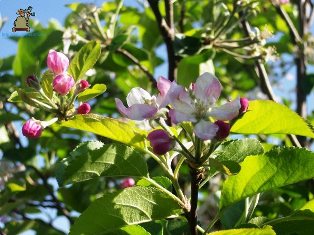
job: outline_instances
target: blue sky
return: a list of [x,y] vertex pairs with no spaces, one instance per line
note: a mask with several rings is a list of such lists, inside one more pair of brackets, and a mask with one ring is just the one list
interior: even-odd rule
[[[26,32],[17,32],[13,33],[12,28],[15,20],[17,16],[16,11],[21,8],[25,9],[29,6],[33,6],[33,12],[35,12],[35,16],[30,18],[40,21],[39,22],[44,25],[47,25],[50,19],[55,19],[61,23],[62,25],[66,16],[71,10],[65,6],[67,4],[77,2],[92,3],[100,7],[102,3],[107,1],[101,0],[84,0],[86,1],[79,0],[75,1],[63,0],[31,0],[27,1],[15,0],[0,0],[0,15],[3,17],[7,17],[7,21],[6,23],[0,32],[0,58],[6,56],[10,55],[15,54],[17,48],[16,43],[9,40],[8,37],[11,36],[23,36]],[[128,5],[138,5],[136,0],[125,0],[124,3]]]

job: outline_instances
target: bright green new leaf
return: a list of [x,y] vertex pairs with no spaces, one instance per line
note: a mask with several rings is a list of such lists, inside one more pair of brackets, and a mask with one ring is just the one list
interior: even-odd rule
[[220,204],[220,207],[223,208],[252,195],[269,190],[291,184],[304,180],[314,178],[314,153],[302,148],[282,148],[276,147],[263,155],[259,155],[247,157],[241,164],[241,170],[238,175],[231,176],[224,182],[223,187]]
[[[200,74],[204,72],[213,72],[213,66],[211,66],[212,62],[212,60],[211,60],[215,54],[213,50],[206,50],[201,53],[196,55],[183,58],[178,65],[178,83],[181,85],[188,87],[190,83],[195,82],[195,81]],[[206,65],[206,69],[205,70],[201,67],[205,64]]]
[[238,229],[224,230],[211,233],[207,234],[210,235],[276,235],[276,234],[272,229],[270,226],[265,226],[265,227],[260,229],[258,228],[248,228]]
[[8,99],[9,102],[22,102],[21,98],[19,96],[18,91],[14,91],[14,93],[13,91]]
[[136,186],[117,191],[113,193],[107,193],[102,197],[96,200],[90,205],[88,209],[84,211],[71,228],[70,234],[73,235],[79,234],[90,235],[106,234],[107,231],[113,233],[120,228],[126,225],[133,225],[165,218],[180,213],[181,209],[178,203],[173,199],[154,187],[147,187]]
[[147,133],[144,131],[138,128],[131,122],[125,122],[115,119],[93,114],[89,114],[87,115],[77,115],[72,119],[68,121],[62,123],[63,126],[77,129],[89,132],[109,138],[114,140],[140,149],[144,149],[146,145],[145,144]]
[[128,225],[130,226],[125,226],[117,230],[112,231],[114,232],[103,233],[103,235],[135,235],[133,234],[140,235],[152,235],[142,227],[138,225]]
[[78,100],[81,102],[85,102],[96,97],[96,96],[100,95],[105,92],[107,87],[106,86],[105,84],[96,84],[91,88],[89,88],[82,92],[78,95]]
[[253,155],[262,154],[264,150],[261,144],[258,140],[254,139],[242,139],[240,140],[232,140],[225,142],[221,145],[219,149],[214,152],[213,155],[217,156],[216,159],[220,161],[230,161],[241,162],[247,156]]
[[62,161],[63,167],[62,173],[57,177],[60,184],[84,181],[101,176],[107,176],[111,177],[118,176],[147,176],[148,172],[146,162],[142,154],[134,149],[123,144],[117,143],[108,144],[104,145],[101,141],[90,141],[81,144],[70,153],[70,156]]
[[250,101],[248,111],[239,119],[235,122],[230,131],[234,133],[247,134],[292,134],[311,137],[314,138],[314,134],[313,129],[308,123],[297,114],[285,106],[268,100],[258,100],[254,101]]
[[26,189],[26,187],[12,182],[13,183],[8,183],[7,186],[11,191],[12,192],[16,192],[25,191]]
[[52,71],[47,70],[42,76],[41,81],[40,79],[40,84],[46,96],[51,99],[53,96],[53,85],[52,87],[54,75]]
[[74,57],[71,62],[69,68],[68,72],[72,75],[75,81],[76,81],[82,78],[89,69],[93,68],[94,65],[97,61],[101,53],[101,49],[100,44],[94,41],[93,41],[84,45]]

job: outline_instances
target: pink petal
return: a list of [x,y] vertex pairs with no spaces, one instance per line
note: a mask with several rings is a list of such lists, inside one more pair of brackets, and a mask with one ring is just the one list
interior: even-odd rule
[[[167,106],[169,104],[170,104],[179,97],[180,93],[184,91],[184,88],[176,83],[177,82],[172,82],[171,85],[166,94],[159,94],[157,98],[157,102],[160,108]],[[165,90],[164,88],[163,93]]]
[[161,76],[161,78],[160,76],[157,82],[157,87],[159,91],[161,96],[165,96],[169,90],[171,86],[171,81],[170,81],[167,79]]
[[215,76],[211,74],[206,72],[207,73],[204,73],[197,79],[195,84],[193,88],[195,96],[198,99],[205,104],[209,104],[210,105],[216,102],[220,95],[222,87],[219,81]]
[[213,139],[216,135],[217,132],[219,128],[218,126],[208,121],[202,120],[196,124],[194,128],[194,132],[196,136],[203,140],[209,140]]
[[231,120],[239,115],[239,111],[241,107],[240,99],[236,99],[236,100],[227,103],[223,105],[218,107],[214,107],[209,113],[209,115],[217,120],[220,120],[224,121]]
[[132,105],[128,108],[125,107],[120,99],[116,98],[115,100],[117,108],[121,114],[125,116],[130,119],[135,120],[142,120],[153,117],[156,113],[157,112],[157,108],[153,106],[145,104],[136,104]]
[[171,119],[171,123],[172,122],[175,124],[185,121],[197,122],[196,121],[196,119],[194,115],[193,114],[193,113],[186,112],[185,114],[185,112],[181,112],[174,109],[172,109],[169,111],[169,115]]

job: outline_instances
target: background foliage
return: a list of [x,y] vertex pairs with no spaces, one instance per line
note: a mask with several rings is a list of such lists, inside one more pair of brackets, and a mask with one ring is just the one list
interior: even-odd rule
[[[284,105],[273,104],[267,105],[268,101],[251,102],[252,111],[233,126],[231,132],[243,134],[239,137],[255,137],[261,144],[247,140],[238,140],[221,151],[220,157],[241,163],[242,171],[236,176],[228,177],[223,186],[224,190],[218,205],[224,174],[218,174],[211,183],[206,182],[199,192],[198,220],[205,224],[213,220],[219,209],[223,208],[219,222],[215,224],[214,229],[227,229],[235,227],[246,206],[245,197],[253,195],[256,184],[260,184],[260,193],[264,191],[255,210],[253,224],[263,227],[263,231],[259,230],[251,234],[275,234],[268,224],[279,234],[296,231],[300,234],[309,234],[313,225],[313,200],[314,188],[313,179],[313,171],[302,171],[313,166],[313,153],[308,150],[286,152],[295,142],[288,134],[307,135],[298,139],[301,145],[311,150],[313,133],[308,124],[313,121],[313,101],[309,99],[314,85],[312,36],[309,22],[302,22],[302,11],[299,6],[312,1],[294,1],[281,7],[273,5],[271,1],[249,1],[248,8],[244,9],[245,19],[238,13],[226,21],[232,13],[234,1],[201,1],[176,0],[171,4],[173,15],[169,15],[169,1],[152,1],[141,1],[141,7],[125,6],[122,1],[106,1],[98,8],[90,4],[74,3],[67,5],[73,11],[67,16],[62,29],[52,22],[46,28],[38,23],[31,26],[37,37],[11,37],[18,45],[17,54],[0,59],[0,220],[4,234],[17,234],[30,229],[39,234],[65,234],[67,229],[58,229],[54,221],[61,217],[70,224],[77,221],[71,232],[75,234],[98,234],[105,227],[110,227],[108,234],[181,234],[187,230],[187,221],[175,219],[167,220],[162,218],[181,212],[178,202],[169,196],[162,194],[143,179],[137,182],[138,187],[129,188],[121,193],[121,181],[125,176],[146,177],[148,172],[164,188],[171,187],[160,167],[150,158],[138,157],[145,146],[146,132],[136,128],[134,124],[126,122],[124,127],[113,118],[119,117],[114,102],[115,96],[123,100],[132,87],[141,87],[149,91],[156,91],[155,80],[158,76],[165,76],[183,85],[189,85],[204,71],[214,72],[223,85],[223,99],[228,100],[242,95],[253,99],[275,99]],[[20,96],[26,89],[25,78],[31,74],[39,75],[46,67],[46,56],[50,48],[65,52],[74,62],[69,72],[77,78],[86,78],[92,84],[103,84],[107,86],[95,85],[90,93],[80,95],[81,102],[91,98],[92,112],[99,115],[79,116],[61,125],[53,125],[46,129],[40,139],[27,140],[19,134],[21,123],[33,116],[43,120],[50,118],[45,111],[34,108],[27,102],[9,102],[10,95],[17,89]],[[255,56],[257,48],[235,47],[231,40],[249,39],[242,20],[262,30],[266,28],[274,34],[267,42],[266,47],[275,47],[279,58],[274,62],[268,62],[268,53]],[[189,168],[183,164],[181,171],[180,185],[189,193]],[[124,217],[120,212],[124,208],[119,200],[128,201],[133,207],[132,215]],[[174,32],[169,36],[161,26],[161,16]],[[295,82],[295,87],[288,88],[285,84],[288,74]],[[257,151],[252,153],[244,146],[255,143]],[[302,40],[292,30],[288,23],[293,24]],[[161,74],[156,74],[158,66],[165,69]],[[108,207],[108,201],[113,201],[116,206]],[[154,214],[156,202],[160,213]],[[268,87],[267,73],[273,90]],[[290,109],[295,110],[301,117],[291,113]],[[136,141],[132,139],[136,133],[140,136]],[[127,147],[116,142],[127,144],[135,148]],[[298,165],[297,172],[292,168],[288,167]],[[246,234],[243,227],[238,234]],[[272,168],[272,164],[281,166],[277,169]],[[264,221],[280,218],[271,223]],[[244,191],[235,190],[240,185]],[[255,2],[263,2],[255,8]],[[277,159],[270,158],[276,152]],[[118,158],[123,151],[124,159]],[[280,146],[270,150],[274,144]],[[100,225],[105,219],[109,223]],[[284,14],[289,15],[290,23]],[[263,146],[265,153],[259,151]],[[84,211],[84,215],[75,220]],[[230,234],[220,232],[212,234]],[[105,90],[104,94],[95,96]],[[215,37],[215,43],[210,42]],[[288,170],[288,174],[281,169]]]

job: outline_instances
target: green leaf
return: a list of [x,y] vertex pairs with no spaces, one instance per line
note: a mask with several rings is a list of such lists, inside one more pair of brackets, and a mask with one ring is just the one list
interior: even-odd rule
[[292,234],[305,235],[312,234],[314,229],[314,200],[311,200],[299,210],[294,212],[294,213],[289,216],[284,217],[272,220],[265,223],[263,224],[271,225],[277,234]]
[[48,70],[42,75],[42,79],[40,80],[40,84],[43,90],[47,97],[51,99],[53,96],[53,83],[54,73]]
[[214,54],[213,50],[208,49],[199,54],[192,56],[186,57],[181,60],[178,65],[178,83],[181,85],[185,86],[189,86],[191,82],[195,82],[195,81],[200,74],[206,71],[202,71],[202,64],[207,64],[206,69],[208,73],[212,70],[211,66],[207,66],[213,63],[211,59],[213,58]]
[[11,182],[13,183],[8,183],[7,186],[11,191],[12,192],[16,192],[25,191],[26,189],[26,187],[16,183]]
[[133,234],[140,235],[149,235],[151,234],[142,227],[138,225],[128,225],[130,226],[125,226],[119,229],[114,231],[115,232],[102,233],[105,235],[128,235],[126,234],[135,235]]
[[92,88],[88,88],[78,95],[78,100],[81,102],[85,102],[98,96],[105,92],[107,87],[106,86],[105,84],[95,84]]
[[140,129],[135,126],[135,124],[129,121],[127,122],[120,121],[116,119],[101,116],[93,114],[89,114],[87,115],[77,115],[72,119],[68,121],[62,123],[63,126],[77,129],[89,132],[100,135],[119,142],[135,147],[139,149],[145,149],[146,144],[145,144],[147,132]]
[[9,102],[22,102],[21,98],[19,96],[18,91],[14,91],[14,93],[13,91],[8,99]]
[[94,41],[93,41],[84,45],[74,57],[71,62],[69,68],[68,72],[72,75],[75,81],[76,81],[82,78],[89,69],[93,68],[94,65],[97,61],[101,53],[101,49],[100,44]]
[[292,134],[310,137],[314,138],[313,127],[297,114],[285,106],[268,100],[258,100],[254,101],[250,101],[248,111],[239,119],[234,123],[230,131],[234,133],[247,134]]
[[133,225],[165,218],[180,213],[181,209],[176,201],[154,187],[146,187],[136,186],[113,192],[115,193],[107,193],[102,197],[93,202],[86,211],[84,211],[71,228],[70,235],[79,234],[92,235],[103,234],[107,232],[111,232],[113,233],[120,228],[126,225]]
[[118,176],[147,176],[148,172],[146,162],[142,154],[134,149],[123,144],[115,143],[105,145],[99,141],[89,141],[79,145],[71,152],[69,157],[63,160],[62,163],[64,168],[61,175],[58,176],[58,182],[62,184],[67,183],[78,182],[87,180],[101,176],[107,176],[111,177]]
[[272,230],[271,226],[265,226],[265,227],[260,229],[258,228],[250,228],[238,229],[224,230],[216,232],[210,233],[207,235],[276,235],[276,233]]
[[258,140],[254,139],[243,139],[239,140],[231,140],[223,143],[220,148],[212,154],[217,156],[216,159],[220,161],[234,161],[239,163],[239,162],[243,161],[246,156],[261,154],[264,152],[263,148],[261,144]]
[[241,170],[238,175],[231,176],[224,182],[223,187],[220,204],[220,208],[223,208],[252,195],[269,190],[295,183],[304,180],[314,178],[314,153],[302,148],[281,148],[277,147],[262,155],[251,156],[246,158],[241,165]]
[[[163,187],[168,189],[169,188],[171,187],[172,183],[170,179],[166,177],[162,176],[155,176],[157,177],[153,177],[152,179],[157,182],[157,183]],[[147,187],[148,186],[152,186],[152,183],[147,180],[146,178],[143,178],[141,179],[137,182],[138,187],[139,186],[143,186]]]

